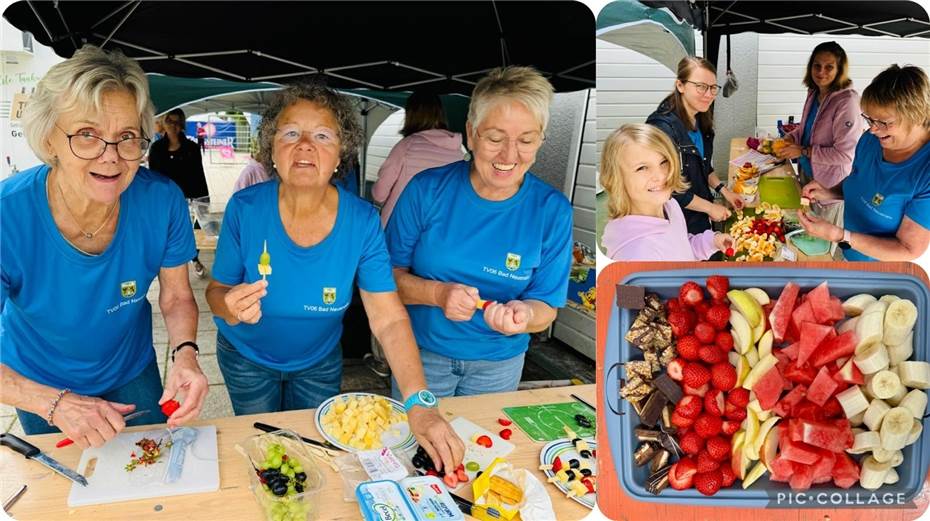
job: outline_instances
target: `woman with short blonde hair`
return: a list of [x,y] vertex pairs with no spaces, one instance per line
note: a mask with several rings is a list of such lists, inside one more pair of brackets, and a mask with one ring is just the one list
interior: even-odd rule
[[689,186],[681,175],[679,153],[670,138],[656,127],[646,124],[628,124],[612,132],[604,143],[600,168],[600,183],[608,193],[608,213],[611,219],[606,225],[602,238],[602,244],[609,257],[615,260],[705,260],[718,251],[725,249],[733,241],[726,235],[707,230],[699,234],[689,234],[681,208],[672,195],[686,191]]

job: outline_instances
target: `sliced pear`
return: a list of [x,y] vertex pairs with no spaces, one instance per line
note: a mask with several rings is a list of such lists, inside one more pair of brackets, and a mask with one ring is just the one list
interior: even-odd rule
[[758,453],[755,449],[755,441],[760,429],[760,424],[756,413],[751,409],[747,409],[746,428],[746,432],[743,444],[743,451],[750,460],[758,460]]
[[758,343],[768,328],[768,323],[763,311],[758,325],[752,329],[753,336],[753,342]]
[[[734,339],[737,351],[744,355],[752,344],[752,328],[750,324],[742,313],[737,310],[731,313],[729,321],[732,326]],[[736,345],[737,339],[739,343]],[[736,309],[731,307],[731,310]]]
[[760,306],[768,305],[771,301],[769,295],[763,290],[759,288],[754,287],[752,288],[748,288],[743,291],[752,297],[757,301]]
[[743,381],[742,387],[750,391],[755,384],[755,383],[771,369],[777,364],[778,360],[775,356],[770,354],[757,363]]
[[751,367],[748,360],[746,356],[740,355],[736,355],[739,357],[735,366],[737,374],[737,386],[741,386],[747,376],[751,370]]
[[765,437],[763,444],[759,452],[759,459],[771,472],[771,465],[777,455],[780,432],[780,429],[776,428],[770,429]]
[[749,363],[750,367],[754,367],[758,363],[760,356],[758,352],[756,347],[751,345],[749,349],[745,355]]
[[745,489],[749,487],[753,483],[757,480],[767,471],[767,467],[761,462],[755,465],[748,473],[742,481],[742,488]]
[[762,307],[756,299],[742,290],[735,289],[730,291],[726,294],[730,301],[740,312],[744,316],[751,327],[756,327],[761,319],[763,312]]
[[757,349],[760,359],[772,354],[772,350],[774,338],[771,330],[767,330],[763,335],[758,342]]
[[777,416],[771,416],[763,422],[760,427],[756,438],[753,442],[753,449],[755,453],[760,455],[761,459],[761,450],[765,442],[767,436],[769,432],[781,418]]

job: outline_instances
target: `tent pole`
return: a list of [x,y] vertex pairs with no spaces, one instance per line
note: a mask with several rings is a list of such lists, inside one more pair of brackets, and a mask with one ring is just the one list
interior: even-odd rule
[[102,50],[110,40],[132,14],[141,3],[142,2],[138,2],[132,6],[119,22],[116,27],[114,27],[105,40],[100,46]]

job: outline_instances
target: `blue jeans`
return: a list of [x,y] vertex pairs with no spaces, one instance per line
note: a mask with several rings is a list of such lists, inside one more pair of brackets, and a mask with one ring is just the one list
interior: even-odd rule
[[[158,402],[163,392],[161,377],[159,373],[157,362],[153,359],[151,363],[135,378],[123,386],[98,396],[104,400],[126,404],[136,404],[136,411],[149,410],[147,414],[127,422],[128,426],[164,423],[168,420],[162,413]],[[24,431],[28,435],[44,434],[62,432],[56,427],[49,426],[44,416],[40,416],[17,408],[17,414]]]
[[[476,360],[458,360],[434,353],[421,348],[420,355],[428,388],[436,397],[463,396],[502,392],[516,391],[522,375],[525,353],[521,354],[509,359],[498,361]],[[392,397],[399,401],[404,401],[396,382],[392,376]]]
[[342,375],[342,354],[341,347],[337,346],[332,353],[315,365],[299,371],[284,372],[262,366],[242,356],[224,336],[217,332],[217,359],[220,369],[223,374],[235,414],[240,415],[316,408],[326,399],[339,393]]

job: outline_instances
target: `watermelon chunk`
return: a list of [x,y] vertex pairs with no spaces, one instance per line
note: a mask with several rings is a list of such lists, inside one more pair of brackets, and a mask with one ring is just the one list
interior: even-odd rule
[[[830,309],[830,295],[827,280],[819,285],[807,294],[807,298],[805,302],[809,304],[812,310],[813,316],[818,324],[826,324],[830,319],[831,314]],[[803,330],[802,332],[802,341],[803,339]]]
[[781,448],[781,456],[792,461],[809,465],[814,463],[820,458],[817,448],[802,442],[793,441],[789,438]]
[[826,340],[814,353],[809,360],[811,366],[816,368],[843,357],[847,357],[853,354],[858,340],[855,331],[848,331],[831,339]]
[[834,379],[838,381],[856,385],[865,385],[864,376],[855,363],[851,356],[842,367],[833,375]]
[[[797,442],[801,442],[803,438],[803,423],[801,419],[797,418],[789,418],[788,423],[788,434],[787,438],[793,441]],[[779,441],[784,440],[787,436],[781,436]]]
[[810,385],[813,381],[817,374],[816,370],[811,367],[807,364],[799,367],[796,361],[788,364],[785,368],[784,373],[784,377],[792,382]]
[[842,452],[852,444],[847,445],[848,438],[848,434],[838,426],[832,423],[821,422],[808,420],[802,420],[802,441],[808,444],[834,452]]
[[792,461],[778,455],[771,463],[771,472],[769,479],[773,481],[788,482],[793,474],[793,470]]
[[779,416],[784,417],[789,415],[793,409],[806,395],[807,387],[802,384],[798,384],[777,403],[774,412]]
[[798,285],[793,282],[789,281],[782,291],[769,316],[769,322],[771,325],[775,342],[779,344],[783,341],[788,328],[798,295],[800,289]]
[[796,342],[782,349],[781,352],[788,356],[789,360],[796,360],[798,357],[800,347],[800,343]]
[[801,340],[797,358],[797,364],[802,365],[806,362],[823,340],[829,335],[830,331],[834,331],[833,327],[807,322],[803,322],[800,327]]
[[799,491],[807,490],[811,487],[813,480],[813,466],[808,464],[804,464],[793,462],[792,466],[794,473],[789,480],[789,484],[792,490]]
[[836,459],[832,471],[833,481],[836,486],[842,488],[847,489],[859,482],[860,470],[858,464],[849,456],[845,452],[835,453]]
[[838,297],[832,296],[830,297],[829,312],[829,320],[833,323],[843,320],[845,317],[845,313],[843,309],[841,300]]
[[813,484],[825,483],[833,480],[832,471],[836,461],[836,455],[832,452],[821,449],[818,449],[818,460],[813,466],[812,472],[813,474]]
[[805,398],[794,407],[792,411],[792,416],[805,420],[819,421],[825,418],[822,408],[816,404],[813,403]]
[[846,389],[839,388],[847,384],[838,384],[840,385],[835,392],[834,395],[829,398],[824,405],[823,410],[826,418],[841,418],[846,414],[836,396],[836,394]]
[[783,381],[777,367],[772,367],[769,371],[764,374],[755,384],[752,389],[759,403],[762,410],[768,410],[775,406],[783,390]]
[[837,388],[838,384],[831,376],[829,371],[826,367],[822,367],[808,389],[807,394],[807,399],[818,405],[823,406]]
[[803,323],[807,322],[816,323],[816,318],[813,312],[813,308],[808,300],[796,307],[792,315],[792,322],[799,332],[800,332]]

